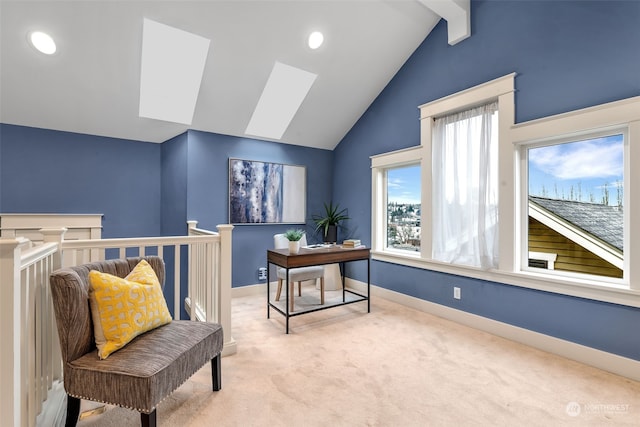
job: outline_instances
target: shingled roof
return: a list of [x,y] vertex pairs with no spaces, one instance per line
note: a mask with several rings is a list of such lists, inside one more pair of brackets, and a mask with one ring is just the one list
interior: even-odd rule
[[623,250],[623,211],[621,207],[607,205],[566,200],[552,199],[533,196],[529,196],[529,201],[535,204],[539,207],[561,218],[587,233],[599,239],[622,252]]

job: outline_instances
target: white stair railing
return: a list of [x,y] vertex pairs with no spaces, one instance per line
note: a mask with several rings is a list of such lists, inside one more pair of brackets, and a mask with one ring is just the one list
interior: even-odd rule
[[0,239],[0,340],[2,344],[0,348],[0,412],[2,416],[2,425],[15,426],[35,426],[37,419],[50,399],[50,393],[57,389],[62,379],[62,366],[56,326],[49,285],[49,274],[61,266],[59,244],[65,230],[45,230],[44,244],[32,246],[26,238],[16,238]]
[[[0,403],[1,425],[16,426],[52,425],[52,420],[59,415],[63,397],[61,359],[53,309],[50,298],[49,273],[62,266],[63,258],[66,265],[75,265],[98,260],[131,256],[157,255],[165,259],[168,271],[173,270],[173,281],[168,276],[167,283],[174,282],[174,318],[180,319],[181,303],[185,302],[192,320],[205,320],[220,323],[225,331],[223,355],[236,353],[236,344],[231,335],[231,253],[232,225],[218,225],[219,232],[196,229],[196,222],[189,223],[189,236],[107,239],[63,240],[65,229],[41,229],[44,243],[35,245],[25,238],[0,238],[0,343]],[[189,283],[187,296],[180,291],[182,251],[189,256],[188,271]]]
[[197,228],[197,221],[188,221],[188,236],[207,236],[211,238],[218,236],[214,241],[194,244],[189,247],[189,289],[188,296],[185,300],[185,308],[192,318],[202,321],[207,321],[219,323],[223,326],[224,334],[224,346],[223,355],[236,353],[236,343],[231,335],[231,313],[230,309],[231,299],[231,286],[223,286],[224,283],[231,283],[232,256],[231,233],[234,225],[217,225],[218,233],[207,230]]

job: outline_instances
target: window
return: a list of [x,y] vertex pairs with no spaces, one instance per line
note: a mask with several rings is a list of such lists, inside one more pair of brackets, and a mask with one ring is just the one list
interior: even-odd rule
[[[561,274],[571,273],[622,278],[624,261],[624,223],[623,219],[624,201],[624,132],[615,132],[600,134],[591,134],[573,139],[547,142],[543,144],[529,143],[525,151],[527,164],[527,177],[528,223],[526,239],[529,259],[534,258],[531,253],[555,254],[554,273]],[[529,267],[540,267],[534,264],[529,261]]]
[[386,245],[388,248],[416,252],[420,252],[421,212],[420,165],[412,165],[386,169],[387,207],[387,241]]
[[433,258],[440,261],[489,268],[497,267],[498,261],[497,223],[498,217],[498,102],[492,103],[435,119],[432,144],[433,197],[432,195],[433,229],[432,235]]
[[372,250],[382,253],[388,253],[395,257],[415,259],[420,256],[423,250],[423,228],[424,212],[422,208],[424,195],[423,187],[424,169],[422,162],[423,152],[422,147],[418,146],[372,157]]
[[[372,175],[372,259],[468,277],[614,303],[640,307],[640,222],[631,220],[640,214],[640,144],[640,96],[515,124],[514,73],[492,81],[420,106],[421,145],[371,157]],[[490,115],[492,142],[482,151],[478,142],[452,150],[448,137],[450,124],[444,125],[444,140],[436,129],[441,118],[459,117],[452,122],[465,122],[458,115],[497,102]],[[393,230],[409,206],[396,205],[392,190],[397,178],[412,167],[421,178],[413,191],[420,194],[418,218],[412,218],[416,226],[412,240]],[[477,219],[469,220],[475,226],[464,229],[461,225],[480,204],[491,208],[482,226]],[[449,258],[441,256],[441,247],[466,250],[462,256]],[[473,239],[482,237],[495,243],[484,255]],[[469,176],[486,176],[485,188],[498,190],[470,197],[484,185]],[[567,260],[578,250],[582,251],[576,260]],[[435,235],[447,228],[444,239]],[[478,261],[470,257],[478,255],[487,257]]]
[[[374,258],[424,268],[424,262],[435,263],[442,269],[444,265],[454,266],[462,266],[487,270],[498,267],[499,151],[500,133],[504,131],[498,118],[504,115],[510,124],[509,114],[513,112],[513,89],[514,75],[512,74],[440,100],[420,106],[421,118],[421,145],[393,152],[372,156],[372,247]],[[403,189],[411,197],[410,201],[395,193],[397,184],[409,177],[414,186]]]

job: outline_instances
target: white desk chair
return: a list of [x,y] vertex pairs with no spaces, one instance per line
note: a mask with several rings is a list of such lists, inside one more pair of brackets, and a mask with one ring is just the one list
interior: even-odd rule
[[[290,307],[290,311],[294,311],[294,282],[298,282],[298,293],[301,297],[301,281],[314,280],[314,285],[320,278],[320,292],[321,304],[324,304],[324,266],[311,266],[309,267],[302,267],[289,269],[289,281]],[[286,280],[286,269],[281,267],[277,267],[278,286],[275,300],[279,301],[281,293],[283,280]],[[288,249],[288,241],[283,234],[276,234],[274,237],[274,245],[276,249]],[[300,242],[301,247],[307,245],[306,235],[303,235]]]

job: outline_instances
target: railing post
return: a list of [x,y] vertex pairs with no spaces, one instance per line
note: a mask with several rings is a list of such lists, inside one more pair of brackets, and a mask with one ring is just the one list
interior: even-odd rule
[[0,409],[2,416],[2,423],[11,426],[21,426],[26,420],[26,397],[22,382],[25,367],[21,362],[23,355],[22,349],[21,328],[22,305],[20,284],[21,280],[21,249],[29,243],[27,239],[19,237],[14,239],[8,238],[0,238],[0,295],[0,340],[3,344],[0,349]]
[[[195,259],[195,252],[192,245],[188,245],[188,264],[189,262],[188,271],[187,296],[189,299],[189,315],[192,320],[196,320],[196,307],[194,293],[197,287],[197,277],[195,273],[199,260]],[[197,234],[192,231],[196,229],[198,221],[194,220],[187,221],[188,227],[187,234],[189,236]],[[186,303],[184,307],[188,307]]]
[[189,220],[187,221],[188,227],[188,235],[192,235],[191,234],[190,230],[194,229],[197,227],[198,221],[194,220]]
[[43,236],[43,240],[45,243],[54,242],[58,243],[58,251],[54,254],[53,260],[52,271],[58,269],[62,267],[62,243],[64,239],[64,235],[68,229],[63,227],[64,228],[44,228],[39,230]]
[[236,343],[231,334],[232,329],[231,320],[231,298],[232,276],[232,231],[235,226],[228,224],[217,225],[217,229],[220,235],[220,251],[221,255],[220,264],[220,283],[218,301],[218,313],[220,313],[220,322],[224,331],[224,341],[223,356],[234,354],[237,350]]
[[[50,307],[48,307],[51,317],[51,323],[52,349],[51,360],[53,372],[52,373],[54,380],[62,380],[63,367],[62,366],[62,357],[59,343],[59,339],[56,320],[54,315],[52,302],[49,298]],[[53,256],[51,271],[52,272],[62,267],[63,260],[62,245],[67,228],[52,228],[48,229],[40,229],[45,243],[54,242],[58,243],[58,249]],[[47,288],[49,285],[47,277]]]

